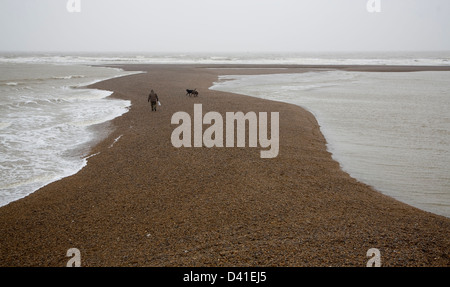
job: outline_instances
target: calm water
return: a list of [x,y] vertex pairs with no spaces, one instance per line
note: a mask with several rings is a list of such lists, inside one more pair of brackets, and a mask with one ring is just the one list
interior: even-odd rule
[[323,133],[327,140],[329,149],[342,168],[355,178],[372,186],[384,193],[416,207],[435,213],[450,217],[450,72],[378,73],[331,71],[296,74],[283,74],[248,76],[222,76],[212,89],[237,93],[296,104],[307,108],[317,117]]

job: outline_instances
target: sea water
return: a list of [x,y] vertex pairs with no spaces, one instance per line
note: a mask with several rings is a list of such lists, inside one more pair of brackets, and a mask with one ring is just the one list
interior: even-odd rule
[[345,171],[355,178],[394,198],[427,211],[450,217],[450,72],[411,72],[407,73],[351,72],[334,70],[287,74],[257,75],[223,75],[211,89],[242,94],[267,99],[286,102],[302,106],[314,114],[327,141],[329,150]]
[[358,53],[324,53],[234,53],[86,53],[54,54],[16,53],[0,54],[0,63],[25,63],[78,64],[103,65],[108,64],[264,64],[268,65],[272,64],[277,65],[411,65],[415,66],[422,65],[430,65],[435,66],[450,65],[450,51],[445,52],[394,52],[366,53],[362,52]]
[[100,80],[130,74],[119,69],[95,67],[74,64],[66,65],[52,63],[12,61],[10,57],[8,61],[0,61],[0,206],[24,197],[51,182],[74,174],[86,165],[87,146],[98,137],[91,127],[96,124],[104,123],[127,112],[131,101],[108,98],[113,92],[91,89],[79,88]]

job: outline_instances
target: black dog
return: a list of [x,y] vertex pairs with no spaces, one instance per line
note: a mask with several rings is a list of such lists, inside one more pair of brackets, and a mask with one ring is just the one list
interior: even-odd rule
[[195,90],[187,89],[186,90],[187,93],[186,96],[190,95],[188,96],[191,96]]
[[189,96],[187,95],[191,96],[193,95],[195,97],[199,96],[198,95],[198,91],[197,93],[196,89],[192,90],[188,89],[186,89],[187,93],[186,96]]

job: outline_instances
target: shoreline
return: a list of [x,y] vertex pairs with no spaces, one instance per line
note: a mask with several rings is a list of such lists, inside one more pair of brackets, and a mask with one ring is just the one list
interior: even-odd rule
[[[76,131],[77,136],[73,136],[73,140],[79,142],[75,147],[74,141],[68,141],[63,145],[67,148],[56,149],[55,145],[59,139],[64,139],[63,134],[49,144],[53,143],[53,153],[57,155],[53,161],[58,168],[52,169],[53,173],[48,175],[37,172],[30,178],[23,177],[19,183],[3,186],[5,198],[1,197],[0,207],[20,199],[53,182],[77,173],[85,166],[85,157],[93,146],[105,139],[109,132],[106,128],[112,118],[120,116],[124,112],[129,110],[125,105],[121,110],[108,99],[113,92],[105,90],[89,89],[88,87],[102,81],[119,77],[140,73],[139,71],[129,72],[119,68],[101,67],[94,67],[90,65],[67,65],[59,66],[53,71],[54,65],[49,64],[27,64],[19,63],[14,65],[14,72],[18,69],[27,69],[31,65],[32,69],[44,71],[42,77],[39,81],[39,91],[44,94],[36,97],[37,102],[41,97],[46,98],[45,92],[40,91],[51,82],[54,89],[59,90],[48,92],[62,99],[76,97],[80,93],[90,99],[102,101],[102,106],[108,109],[113,106],[117,107],[110,112],[97,116],[85,118],[78,123],[72,111],[71,116],[75,120],[66,134]],[[20,89],[32,89],[36,84],[30,80],[33,76],[24,76],[29,79],[19,80]],[[82,106],[77,106],[75,100],[73,111],[82,111],[94,106],[84,101]],[[25,169],[29,171],[34,162],[39,162],[40,157],[28,165]],[[46,151],[40,151],[39,154],[52,154],[52,148]],[[59,164],[56,158],[60,159],[64,164]],[[106,123],[105,127],[96,128],[101,126]],[[53,101],[49,95],[49,102]],[[7,96],[10,91],[5,91]],[[33,141],[37,141],[35,136]]]
[[[299,106],[208,90],[224,65],[137,65],[111,65],[129,71],[148,71],[96,83],[87,87],[114,91],[112,96],[132,101],[129,112],[109,122],[114,130],[90,150],[87,165],[77,174],[49,185],[23,199],[0,208],[0,225],[4,236],[1,240],[1,266],[65,266],[65,252],[70,248],[80,248],[83,266],[365,266],[367,249],[380,248],[384,266],[450,266],[447,252],[450,242],[447,236],[450,229],[450,219],[423,211],[392,199],[357,181],[341,170],[326,149],[326,142],[313,115]],[[192,114],[193,103],[202,103],[205,111],[280,111],[280,155],[274,160],[259,159],[259,149],[246,148],[176,149],[171,146],[170,135],[174,127],[169,124],[173,112],[186,111]],[[388,67],[330,66],[288,66],[284,72],[314,69],[367,69],[371,71],[393,71]],[[156,113],[151,112],[146,98],[151,87],[160,95],[162,105]],[[275,68],[279,65],[232,65],[256,70],[238,70],[245,74],[274,73],[262,67]],[[185,97],[185,88],[196,88],[201,93],[198,98]],[[414,71],[419,67],[412,66],[395,69]],[[450,67],[438,67],[447,71]]]
[[[322,84],[320,80],[310,80],[309,74],[295,73],[282,74],[279,68],[269,75],[258,76],[235,75],[235,69],[229,67],[229,70],[223,70],[226,74],[219,76],[219,81],[215,82],[211,89],[225,92],[238,93],[254,97],[295,104],[303,108],[314,115],[327,142],[327,146],[334,159],[340,163],[343,170],[356,179],[371,186],[380,192],[423,210],[450,218],[449,209],[448,193],[440,193],[446,191],[445,170],[444,166],[438,169],[429,170],[427,166],[421,166],[432,154],[424,155],[418,139],[413,145],[419,149],[418,151],[406,148],[392,152],[390,157],[386,158],[381,153],[371,162],[370,155],[378,152],[370,148],[373,142],[367,142],[367,137],[370,133],[365,134],[366,140],[358,136],[352,139],[349,135],[357,132],[351,130],[354,125],[346,126],[340,125],[341,117],[346,121],[351,120],[355,126],[371,117],[373,121],[374,116],[364,112],[355,113],[355,106],[341,105],[340,110],[349,109],[359,116],[349,118],[335,113],[334,108],[327,104],[328,109],[323,108],[327,102],[320,98],[325,97],[332,102],[336,102],[351,96],[353,88],[357,89],[358,85],[351,82],[334,83],[348,88],[329,89],[322,92],[317,91],[305,92],[295,83],[306,81],[308,87]],[[411,86],[401,105],[411,105],[423,110],[430,109],[434,95],[440,92],[432,90],[439,87],[441,91],[445,90],[445,83],[440,84],[439,77],[444,79],[449,71],[431,71],[430,67],[423,68],[419,71],[405,72],[408,67],[401,68],[403,71],[379,72],[379,66],[373,72],[370,67],[358,68],[370,72],[350,71],[352,67],[344,69],[315,69],[311,74],[324,75],[351,75],[359,80],[364,79],[365,88],[360,88],[358,97],[352,100],[371,101],[367,94],[384,97],[387,102],[404,87]],[[423,79],[434,80],[436,84],[420,96],[412,87],[419,84],[412,82],[400,82],[388,90],[379,83],[375,85],[376,79],[382,79],[386,82],[404,79]],[[415,159],[406,164],[398,162],[398,167],[392,171],[390,164],[397,167],[397,163],[389,159],[396,156],[404,158],[410,152],[410,157]],[[421,123],[417,108],[408,111],[409,121],[414,121],[416,125]],[[382,139],[389,135],[389,131],[376,136],[372,133],[371,140],[385,146]],[[424,183],[418,179],[429,172],[435,176]],[[434,112],[426,117],[433,117],[434,121],[438,119],[445,120],[445,113],[438,116]],[[382,111],[387,115],[400,115],[385,106]],[[364,167],[358,166],[357,162],[367,161],[373,164]],[[291,91],[291,84],[298,88],[297,99]],[[384,92],[371,91],[369,86],[382,88]],[[406,176],[410,176],[414,170],[416,175],[409,180],[403,180]],[[420,139],[429,141],[434,138],[421,135]],[[444,138],[440,139],[436,137],[434,143],[445,142]],[[350,140],[354,149],[350,149],[347,145],[346,140]],[[365,153],[358,152],[358,146],[364,147]],[[382,116],[379,121],[389,124]],[[437,158],[434,165],[438,166],[440,162]],[[365,126],[368,130],[371,125],[367,122]],[[406,109],[403,114],[399,118],[405,118]],[[379,123],[378,128],[381,132],[383,128]],[[409,127],[405,126],[402,132],[407,131]],[[382,168],[377,168],[377,165],[386,165]],[[423,99],[419,105],[417,99]],[[370,86],[367,82],[374,82]],[[395,174],[402,175],[395,178]],[[273,85],[278,85],[276,90]],[[288,89],[284,91],[286,84]],[[412,100],[407,98],[417,98]],[[377,111],[381,111],[379,106]],[[341,129],[345,130],[344,134]]]

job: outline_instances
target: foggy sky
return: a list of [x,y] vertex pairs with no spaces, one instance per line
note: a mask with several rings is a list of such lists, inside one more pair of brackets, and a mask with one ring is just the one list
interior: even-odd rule
[[179,52],[272,52],[349,51],[411,51],[450,50],[450,0],[381,0],[381,13],[369,13],[366,8],[367,0],[81,0],[81,13],[69,13],[66,8],[67,0],[0,0],[0,51],[80,51]]

